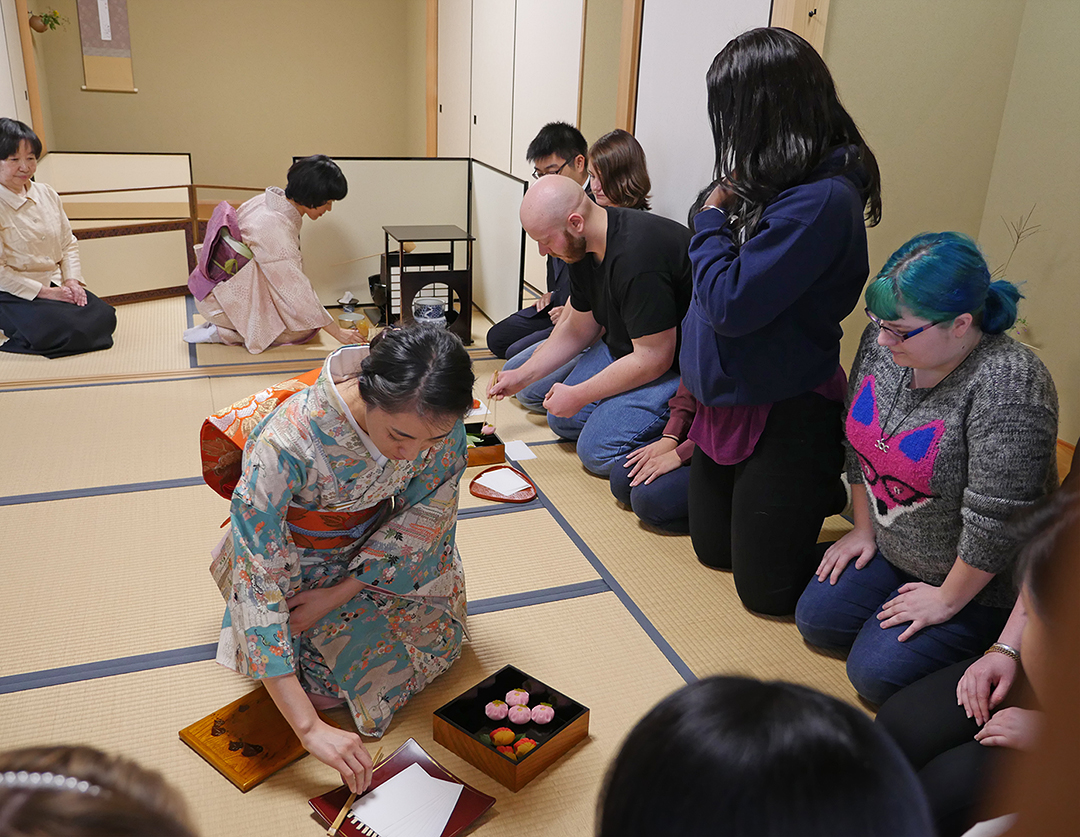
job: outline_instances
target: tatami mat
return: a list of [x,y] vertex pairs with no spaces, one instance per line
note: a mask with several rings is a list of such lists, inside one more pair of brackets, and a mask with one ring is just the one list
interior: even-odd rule
[[228,503],[205,486],[181,488],[0,507],[0,529],[4,534],[5,573],[9,591],[18,591],[18,610],[28,618],[5,619],[7,647],[20,649],[17,654],[3,654],[0,676],[93,662],[202,644],[216,641],[224,603],[209,573],[210,551],[221,536],[220,524],[228,515]]
[[458,521],[457,540],[466,574],[468,596],[471,601],[600,579],[596,572],[551,515],[544,508],[491,516],[463,519]]
[[[8,572],[11,589],[21,591],[19,605],[31,613],[47,613],[58,602],[77,603],[65,617],[64,630],[42,634],[34,620],[16,620],[8,636],[21,653],[6,656],[0,666],[0,677],[215,642],[224,604],[209,574],[210,551],[224,533],[220,526],[228,515],[228,503],[202,484],[189,487],[89,497],[0,507],[0,531],[5,531],[5,553],[17,558]],[[539,509],[458,521],[458,538],[470,602],[594,580],[600,577],[546,510]]]
[[52,360],[37,356],[0,352],[0,383],[94,378],[102,376],[133,375],[181,370],[189,367],[187,344],[180,339],[185,319],[185,302],[182,296],[117,306],[117,328],[114,334],[114,345],[112,349]]
[[164,382],[28,390],[0,393],[0,422],[5,430],[4,496],[200,476],[198,429],[212,409],[209,382],[203,378]]
[[[591,833],[596,796],[607,764],[631,725],[661,698],[683,682],[611,593],[470,618],[471,639],[458,663],[401,711],[381,743],[386,754],[411,736],[455,774],[498,799],[475,832],[490,837],[517,837],[521,835],[583,835]],[[201,832],[208,837],[321,834],[305,800],[340,784],[334,772],[311,757],[304,758],[243,795],[178,740],[177,731],[248,691],[250,682],[209,662],[204,662],[0,696],[0,739],[11,748],[46,742],[78,742],[126,755],[164,773],[189,801]],[[590,707],[590,736],[515,795],[431,739],[431,712],[508,662]],[[166,620],[159,620],[153,629],[170,630]]]
[[791,618],[764,618],[748,612],[738,599],[731,574],[703,567],[696,559],[688,536],[662,535],[643,526],[631,512],[617,508],[606,481],[586,474],[570,444],[544,446],[544,456],[523,464],[539,486],[695,674],[744,674],[766,679],[782,679],[807,684],[852,702],[857,700],[839,659],[810,649],[801,638]]

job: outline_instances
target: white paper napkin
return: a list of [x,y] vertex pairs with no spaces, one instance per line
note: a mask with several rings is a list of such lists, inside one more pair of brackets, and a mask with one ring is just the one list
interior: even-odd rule
[[505,496],[509,496],[530,487],[529,483],[509,468],[499,468],[485,473],[476,478],[476,482],[495,492]]

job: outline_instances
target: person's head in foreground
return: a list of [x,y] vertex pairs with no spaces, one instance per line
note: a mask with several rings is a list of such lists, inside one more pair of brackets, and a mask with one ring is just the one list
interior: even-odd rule
[[1017,578],[1021,581],[1020,594],[1028,617],[1021,639],[1023,669],[1034,691],[1041,697],[1051,679],[1053,666],[1051,632],[1059,628],[1060,614],[1051,612],[1060,595],[1061,580],[1068,575],[1069,564],[1075,565],[1077,557],[1068,538],[1074,535],[1080,522],[1080,493],[1063,489],[1053,493],[1030,512],[1017,524],[1018,536],[1024,543],[1019,556]]
[[537,243],[540,254],[544,256],[552,255],[570,264],[581,261],[588,251],[587,231],[590,217],[604,212],[586,196],[584,191],[566,178],[544,177],[526,191],[519,213],[521,223],[527,234]]
[[86,747],[61,747],[28,748],[0,753],[0,837],[165,837],[195,837],[183,798],[157,773],[143,769],[133,762]]
[[22,194],[27,188],[36,170],[38,161],[42,151],[41,141],[30,127],[20,121],[4,117],[0,119],[0,184],[17,194]]
[[347,180],[335,162],[325,155],[320,154],[303,158],[294,162],[288,171],[285,194],[301,214],[313,220],[332,210],[332,202],[344,199],[348,191]]
[[474,378],[471,361],[460,339],[441,327],[412,325],[404,328],[382,330],[371,342],[369,355],[363,360],[357,381],[364,415],[357,418],[379,450],[390,459],[414,460],[424,450],[441,442],[472,407]]
[[607,775],[600,799],[597,837],[795,837],[876,837],[933,834],[932,821],[919,782],[902,754],[862,711],[808,688],[780,682],[768,683],[737,677],[710,677],[685,686],[659,703],[630,732]]
[[786,29],[770,27],[750,30],[734,38],[718,53],[706,75],[708,111],[715,145],[715,177],[737,196],[732,208],[734,226],[743,239],[754,233],[764,207],[785,189],[806,182],[835,149],[853,145],[856,151],[847,158],[847,169],[859,169],[868,222],[875,225],[881,218],[880,177],[876,159],[864,141],[856,125],[839,100],[834,82],[822,57],[807,41]]
[[544,125],[528,146],[525,157],[534,166],[532,176],[536,180],[548,175],[560,175],[568,178],[583,186],[588,176],[586,165],[588,147],[585,138],[577,128],[564,122],[551,122]]
[[645,154],[635,137],[622,129],[616,129],[599,138],[591,147],[588,154],[588,169],[593,196],[599,205],[649,210],[650,206],[648,198],[651,184],[647,169]]
[[878,343],[890,350],[896,363],[902,366],[929,370],[954,368],[971,350],[983,334],[1002,334],[1015,323],[1020,294],[1015,286],[1004,280],[992,281],[985,259],[972,239],[958,231],[919,234],[898,248],[866,290],[867,314],[879,327]]

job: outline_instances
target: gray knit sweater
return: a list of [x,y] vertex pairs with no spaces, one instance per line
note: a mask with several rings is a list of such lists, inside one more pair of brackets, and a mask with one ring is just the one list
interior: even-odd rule
[[1009,535],[1008,520],[1056,487],[1057,394],[1049,372],[1033,352],[1006,335],[985,335],[964,362],[933,389],[909,389],[911,370],[897,365],[886,348],[876,345],[877,327],[870,324],[865,331],[849,379],[849,409],[846,422],[849,481],[866,487],[878,548],[892,565],[933,585],[941,585],[958,556],[970,566],[997,575],[974,599],[984,605],[1010,607],[1016,598],[1012,574],[1019,546]]

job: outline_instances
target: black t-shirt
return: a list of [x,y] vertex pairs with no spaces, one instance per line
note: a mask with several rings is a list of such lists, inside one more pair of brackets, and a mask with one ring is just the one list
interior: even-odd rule
[[[679,327],[689,306],[692,292],[692,268],[688,253],[691,234],[687,228],[672,220],[640,210],[609,207],[606,250],[603,262],[599,264],[591,253],[581,261],[570,265],[571,289],[570,301],[576,310],[592,313],[596,321],[606,329],[604,340],[616,359],[632,353],[634,339]],[[678,347],[672,369],[678,369]]]

